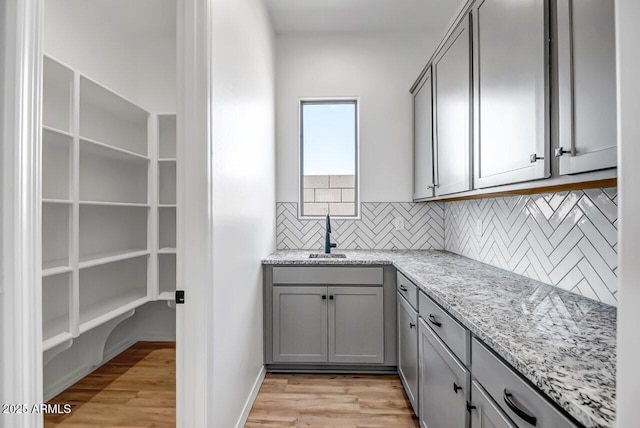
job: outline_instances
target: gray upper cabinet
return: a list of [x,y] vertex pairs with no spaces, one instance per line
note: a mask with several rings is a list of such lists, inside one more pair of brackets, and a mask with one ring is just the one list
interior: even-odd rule
[[554,154],[559,157],[559,172],[563,175],[609,168],[617,166],[616,149],[617,142],[616,123],[616,84],[614,0],[557,0],[558,67],[559,127],[559,145]]
[[431,68],[428,68],[421,85],[414,94],[414,190],[413,199],[416,200],[433,197],[435,195],[433,145],[433,120],[432,97],[432,81]]
[[446,346],[420,318],[419,325],[419,365],[420,427],[425,428],[464,428],[468,426],[469,420],[466,405],[469,394],[470,375],[468,371],[447,348]]
[[398,293],[397,301],[398,325],[398,374],[401,379],[408,397],[416,414],[419,415],[418,400],[418,315],[416,311],[402,295]]
[[470,190],[471,186],[471,164],[470,159],[471,139],[470,130],[471,84],[471,51],[469,18],[465,17],[451,34],[440,52],[433,61],[435,124],[436,176],[436,195],[440,196]]
[[353,287],[339,286],[328,288],[329,303],[328,312],[328,361],[336,363],[384,363],[384,338],[383,287]]
[[548,29],[544,0],[485,0],[476,2],[472,10],[474,34],[474,188],[483,188],[550,177],[549,109],[548,60]]
[[278,362],[327,362],[327,327],[328,323],[327,314],[327,287],[315,286],[275,286],[273,290],[273,361]]

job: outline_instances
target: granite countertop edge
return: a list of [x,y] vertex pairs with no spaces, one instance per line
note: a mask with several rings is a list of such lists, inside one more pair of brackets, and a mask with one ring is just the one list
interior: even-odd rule
[[[615,422],[615,366],[609,374],[607,384],[603,386],[599,400],[592,396],[584,396],[584,400],[570,399],[566,397],[567,390],[571,390],[580,397],[587,393],[578,392],[578,386],[562,385],[563,376],[559,373],[551,375],[550,370],[545,370],[546,359],[535,366],[528,363],[513,349],[529,346],[526,342],[519,344],[508,343],[487,326],[483,326],[483,321],[476,318],[462,307],[464,303],[457,302],[449,296],[438,285],[426,283],[420,276],[420,267],[428,266],[432,257],[449,259],[453,262],[478,269],[472,273],[479,282],[490,281],[495,286],[500,287],[502,282],[519,283],[518,286],[533,287],[546,291],[550,288],[557,291],[565,298],[570,293],[572,299],[582,303],[587,300],[590,305],[602,306],[605,313],[605,321],[612,320],[614,325],[609,327],[609,331],[615,332],[615,308],[588,299],[556,288],[532,279],[445,251],[431,250],[380,250],[340,251],[348,254],[348,258],[316,259],[309,259],[307,254],[318,251],[306,250],[281,250],[262,260],[263,265],[278,266],[318,265],[323,266],[358,265],[393,266],[415,284],[430,297],[449,312],[462,324],[544,393],[558,406],[587,428],[613,427]],[[607,355],[606,361],[615,361],[615,345],[614,341],[613,351],[614,355]],[[461,274],[461,280],[469,279],[469,274]],[[497,305],[492,310],[505,312],[504,308],[497,309]],[[616,334],[606,339],[615,341]],[[613,390],[609,385],[613,375]],[[510,337],[508,342],[513,342],[514,338]],[[611,316],[610,311],[614,312],[613,319]]]

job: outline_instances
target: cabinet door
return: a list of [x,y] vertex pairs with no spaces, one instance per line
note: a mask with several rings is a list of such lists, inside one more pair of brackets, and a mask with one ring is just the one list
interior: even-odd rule
[[422,428],[463,428],[468,426],[469,419],[466,404],[469,393],[469,372],[446,347],[444,343],[434,334],[421,318],[419,324],[419,378],[420,423]]
[[342,363],[384,363],[383,287],[349,287],[339,286],[328,288],[329,302],[329,320],[328,324],[329,332],[328,338],[329,362]]
[[434,196],[434,170],[433,147],[433,134],[432,83],[431,68],[429,68],[425,76],[421,86],[414,95],[414,194],[413,196],[414,200],[428,198]]
[[559,146],[568,153],[556,152],[559,158],[559,173],[564,175],[615,167],[617,163],[616,96],[616,69],[615,44],[614,0],[557,0],[559,115]]
[[548,58],[548,29],[545,8],[545,0],[484,0],[476,3],[472,11],[474,34],[474,160],[475,188],[482,188],[550,177]]
[[504,414],[497,404],[493,400],[476,381],[473,381],[471,395],[471,428],[517,428],[510,418]]
[[453,32],[433,63],[435,110],[435,142],[437,163],[436,168],[436,196],[471,190],[470,133],[471,58],[470,42],[469,19],[465,18]]
[[306,286],[302,287],[286,286],[273,286],[273,362],[327,362],[327,287]]
[[417,312],[413,309],[402,295],[398,292],[397,299],[398,327],[398,372],[415,413],[419,416],[418,399],[418,330],[417,321],[418,317]]

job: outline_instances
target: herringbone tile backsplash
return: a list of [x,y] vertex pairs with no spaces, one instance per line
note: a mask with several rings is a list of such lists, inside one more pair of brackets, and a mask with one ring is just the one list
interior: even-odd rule
[[[444,203],[421,204],[409,203],[361,203],[361,220],[332,220],[332,241],[337,242],[340,249],[444,249]],[[324,249],[325,239],[325,220],[298,220],[298,203],[277,203],[277,249]],[[395,230],[392,221],[400,217],[404,223],[404,230]]]
[[[342,249],[443,249],[536,279],[609,304],[617,305],[617,188],[599,189],[441,203],[361,203],[362,218],[358,220],[334,220],[332,238]],[[277,249],[322,249],[324,245],[324,220],[298,220],[296,203],[277,203]],[[395,230],[392,221],[397,218],[403,218],[405,230]]]
[[504,269],[509,270],[612,305],[616,305],[617,287],[617,188],[609,188],[533,195],[473,200],[445,203],[445,249]]

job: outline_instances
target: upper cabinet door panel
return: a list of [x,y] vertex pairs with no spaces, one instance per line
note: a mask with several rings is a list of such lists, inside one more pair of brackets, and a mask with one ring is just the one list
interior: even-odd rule
[[429,68],[426,74],[421,87],[417,91],[414,96],[414,199],[422,199],[434,196],[434,170],[433,147],[433,124],[432,91],[432,81],[431,68]]
[[548,38],[544,0],[483,0],[475,5],[473,11],[475,37],[474,41],[475,137],[474,153],[475,187],[481,188],[544,178],[550,176],[548,117]]
[[440,196],[470,190],[471,186],[470,141],[470,113],[471,61],[469,19],[465,18],[450,36],[447,42],[433,63],[436,128],[435,132],[437,167],[436,194]]
[[433,133],[432,82],[431,69],[429,68],[426,74],[421,87],[417,91],[414,96],[414,194],[413,196],[414,200],[428,198],[434,196],[434,170],[433,147]]
[[559,167],[561,175],[578,173],[614,167],[617,165],[616,98],[616,77],[614,0],[557,0],[559,113],[559,146],[568,153],[557,153],[560,158]]

